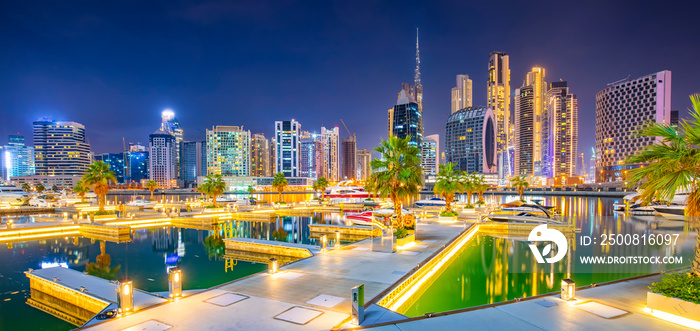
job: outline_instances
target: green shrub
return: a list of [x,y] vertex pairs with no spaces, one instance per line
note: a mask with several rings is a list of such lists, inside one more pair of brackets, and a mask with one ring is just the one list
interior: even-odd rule
[[649,288],[652,292],[664,295],[665,296],[672,297],[695,303],[700,305],[700,278],[689,273],[684,272],[670,273],[661,276],[661,282],[652,283]]
[[366,198],[365,201],[372,201],[374,200],[370,198]]
[[112,215],[116,214],[116,212],[112,210],[106,210],[104,211],[97,211],[88,213],[96,216],[105,215]]
[[281,201],[277,203],[281,205],[284,204],[286,205],[287,203],[283,201]]
[[460,215],[457,212],[453,211],[444,211],[440,213],[439,216],[444,217],[456,217]]
[[401,239],[407,236],[408,234],[407,230],[403,227],[398,227],[395,233],[395,235],[397,239]]
[[472,209],[475,207],[473,205],[469,204],[470,205],[466,205],[465,208],[468,209]]

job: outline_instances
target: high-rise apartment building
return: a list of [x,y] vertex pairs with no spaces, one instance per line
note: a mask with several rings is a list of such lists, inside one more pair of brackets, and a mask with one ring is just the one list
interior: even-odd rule
[[320,176],[326,177],[330,181],[336,182],[340,180],[340,166],[341,168],[340,159],[340,152],[339,129],[337,126],[331,129],[328,129],[324,127],[321,128],[321,136],[320,136],[323,147],[323,154],[322,167]]
[[250,131],[244,130],[242,126],[215,126],[210,130],[206,130],[207,166],[207,172],[209,175],[218,174],[225,176],[250,176]]
[[309,178],[318,179],[322,173],[323,157],[324,151],[320,136],[316,134],[304,134],[300,144],[301,148],[300,165],[300,176]]
[[353,179],[357,179],[357,157],[356,138],[355,134],[342,140],[342,179],[347,180]]
[[185,187],[195,187],[197,184],[197,177],[203,176],[207,176],[207,154],[206,141],[193,141],[189,142],[182,142],[180,145],[180,179]]
[[287,177],[300,177],[300,133],[301,125],[295,120],[289,121],[276,121],[275,124],[275,169],[275,173],[281,172]]
[[390,134],[404,140],[406,137],[410,137],[410,144],[419,148],[423,138],[423,121],[422,114],[416,101],[405,90],[401,90],[398,97],[396,105],[390,112],[394,115],[389,117],[392,119]]
[[463,75],[456,75],[456,86],[452,88],[451,97],[451,114],[453,114],[459,110],[468,107],[472,107],[472,81],[467,74]]
[[519,176],[541,175],[545,176],[551,165],[546,164],[548,150],[545,146],[549,125],[545,107],[545,94],[547,87],[545,80],[545,69],[535,66],[527,75],[522,88],[516,89],[515,96],[515,167],[514,175]]
[[546,133],[547,137],[545,147],[549,149],[548,154],[551,158],[552,170],[549,176],[556,177],[571,177],[577,175],[576,165],[578,161],[583,159],[578,152],[578,109],[577,96],[569,92],[570,91],[566,81],[550,83],[550,87],[545,96],[547,113],[549,117],[549,133]]
[[626,171],[640,166],[640,164],[627,165],[624,160],[629,156],[659,141],[659,138],[647,137],[637,137],[634,133],[641,127],[650,122],[670,124],[671,120],[671,71],[665,70],[635,79],[614,83],[596,94],[596,145],[595,150],[597,154],[596,163],[596,182],[617,182],[624,181],[626,177]]
[[118,183],[124,183],[127,170],[128,170],[126,165],[127,163],[124,156],[124,152],[120,153],[104,153],[99,155],[99,159],[106,164],[109,165],[109,169],[114,172],[116,178]]
[[35,171],[35,161],[34,148],[26,146],[24,136],[17,134],[15,135],[11,134],[8,138],[8,144],[4,146],[0,147],[0,167],[2,179],[6,181],[10,181],[11,177],[26,176],[34,175]]
[[261,133],[252,134],[251,141],[251,158],[250,156],[251,164],[251,176],[260,177],[272,176],[270,168],[270,145],[268,139]]
[[149,136],[149,179],[154,181],[162,188],[171,188],[178,187],[177,180],[177,144],[176,137],[168,131],[164,131],[162,127]]
[[499,178],[505,178],[513,173],[513,169],[509,169],[508,164],[507,149],[512,144],[509,140],[511,122],[510,93],[510,80],[509,57],[506,53],[494,51],[490,53],[489,59],[487,89],[487,107],[492,109],[496,118],[496,131],[497,139],[496,144],[498,164],[498,172]]
[[162,130],[171,133],[175,137],[176,141],[176,176],[179,176],[180,154],[181,143],[184,141],[184,132],[179,122],[175,116],[173,110],[167,109],[162,112],[161,116],[162,122],[161,124]]
[[141,145],[131,145],[127,156],[127,164],[128,168],[127,175],[124,182],[135,183],[139,183],[149,178],[149,153],[146,147]]
[[439,168],[439,157],[440,153],[439,142],[439,135],[437,134],[425,136],[421,145],[421,166],[423,170],[423,174],[426,178],[429,176],[434,176],[438,174]]
[[69,122],[46,120],[40,120],[33,123],[36,174],[44,176],[82,176],[90,163],[90,146],[87,142],[84,125],[74,122]]
[[454,164],[456,169],[470,173],[474,172],[488,174],[496,173],[497,169],[496,154],[496,120],[492,108],[477,106],[462,109],[455,113],[449,116],[446,124],[445,141],[445,150],[446,162],[450,162]]
[[371,165],[372,156],[370,151],[365,149],[357,150],[357,179],[362,181],[366,180],[372,174]]

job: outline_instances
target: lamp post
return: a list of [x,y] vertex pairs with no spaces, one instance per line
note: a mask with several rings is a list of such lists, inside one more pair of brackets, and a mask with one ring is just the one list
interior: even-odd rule
[[169,296],[172,300],[182,296],[182,270],[176,267],[172,268],[168,271],[169,291]]

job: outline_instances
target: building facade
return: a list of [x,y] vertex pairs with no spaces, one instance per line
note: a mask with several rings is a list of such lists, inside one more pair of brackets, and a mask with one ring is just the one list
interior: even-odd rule
[[81,123],[46,120],[40,120],[33,123],[34,142],[36,175],[51,176],[82,176],[87,169],[91,161],[90,152],[90,146],[87,142],[85,128]]
[[250,158],[251,162],[250,169],[251,167],[251,173],[250,175],[255,177],[272,176],[272,173],[270,165],[270,144],[267,138],[261,133],[252,134],[251,141],[251,154]]
[[207,174],[212,175],[219,174],[223,176],[250,176],[250,131],[243,130],[243,126],[215,126],[210,130],[206,130],[207,168]]
[[515,131],[514,135],[515,157],[515,167],[514,175],[519,176],[547,176],[552,166],[546,162],[551,159],[547,154],[549,150],[545,145],[548,140],[549,124],[545,106],[545,94],[547,87],[545,80],[545,69],[535,66],[527,75],[522,87],[515,91]]
[[161,117],[162,120],[161,125],[162,130],[171,133],[175,137],[176,141],[176,176],[179,176],[180,172],[179,168],[180,164],[181,143],[184,141],[184,132],[181,125],[175,116],[174,111],[167,109],[162,112]]
[[405,139],[406,137],[410,137],[410,144],[419,148],[423,139],[423,121],[422,114],[416,101],[405,90],[401,90],[398,97],[397,102],[393,109],[392,124],[391,134],[401,139]]
[[326,177],[329,181],[336,182],[341,179],[340,175],[340,150],[339,129],[337,126],[331,129],[328,129],[324,127],[321,128],[321,141],[323,146],[322,167],[320,176]]
[[183,184],[184,187],[193,187],[197,185],[197,177],[207,175],[207,156],[206,141],[193,141],[189,142],[182,142],[180,145],[180,180]]
[[35,161],[34,148],[25,145],[25,141],[24,136],[18,134],[16,135],[9,135],[7,145],[0,147],[0,167],[2,179],[6,181],[10,181],[11,177],[28,176],[35,174]]
[[356,138],[355,134],[342,140],[342,179],[344,180],[357,179],[357,157]]
[[451,114],[453,114],[459,110],[469,107],[472,107],[472,81],[467,74],[463,75],[456,75],[456,86],[452,88],[451,97]]
[[161,128],[153,133],[149,136],[149,179],[154,181],[162,188],[174,188],[178,187],[177,182],[177,146],[176,137],[169,132],[165,131]]
[[487,107],[477,106],[463,109],[449,116],[446,124],[445,141],[445,150],[446,162],[455,164],[457,169],[470,173],[494,174],[497,172],[496,143],[496,119],[492,109]]
[[319,174],[322,173],[323,156],[323,145],[318,135],[314,134],[313,135],[309,134],[308,136],[304,136],[301,140],[300,146],[301,150],[300,163],[300,176],[316,179],[320,177]]
[[549,89],[546,93],[546,107],[550,125],[548,136],[551,137],[548,142],[549,154],[551,157],[552,170],[551,177],[572,177],[580,174],[576,166],[579,159],[583,162],[583,156],[578,154],[578,111],[577,96],[569,92],[570,91],[566,81],[551,83]]
[[440,153],[439,142],[439,135],[437,134],[425,136],[421,145],[421,165],[423,172],[424,177],[427,178],[430,176],[436,176],[439,170],[439,157]]
[[671,71],[665,70],[635,79],[618,82],[609,86],[596,94],[596,171],[595,182],[622,182],[626,180],[627,170],[639,167],[640,164],[627,165],[624,161],[627,157],[636,153],[657,142],[659,138],[645,137],[637,137],[633,134],[641,127],[650,122],[670,124],[671,120],[671,86],[672,78]]
[[365,149],[357,150],[357,174],[358,172],[357,179],[363,181],[369,178],[372,173],[371,164],[372,156],[370,151]]
[[275,150],[275,173],[283,173],[287,177],[300,177],[300,135],[301,125],[296,121],[292,119],[291,121],[275,121],[275,136],[274,140]]
[[488,70],[487,91],[487,107],[492,109],[495,115],[496,119],[498,171],[499,178],[506,178],[513,174],[513,169],[508,167],[507,149],[512,144],[509,140],[511,121],[510,92],[511,94],[510,81],[509,56],[503,52],[494,51],[490,53]]
[[[124,183],[126,175],[127,167],[127,161],[124,153],[104,153],[99,155],[99,159],[106,164],[109,165],[109,169],[114,172],[115,176],[117,179],[117,183]],[[96,161],[98,158],[96,155]]]

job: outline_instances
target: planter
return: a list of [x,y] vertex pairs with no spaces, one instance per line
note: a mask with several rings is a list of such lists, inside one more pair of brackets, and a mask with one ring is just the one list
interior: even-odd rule
[[410,234],[405,237],[400,239],[397,238],[396,241],[396,246],[398,247],[403,246],[411,242],[414,242],[415,240],[415,236],[414,234]]
[[700,321],[700,305],[695,303],[689,302],[681,299],[665,296],[661,294],[651,292],[647,292],[647,306],[649,309],[656,310],[674,315],[696,321]]
[[410,235],[414,235],[415,234],[415,230],[407,230],[407,233]]

